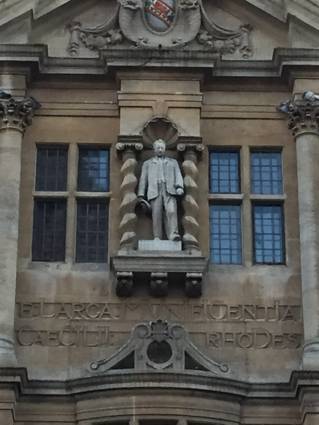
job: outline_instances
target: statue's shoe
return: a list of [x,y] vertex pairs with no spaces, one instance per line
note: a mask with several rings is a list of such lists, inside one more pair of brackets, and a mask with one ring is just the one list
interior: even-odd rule
[[181,240],[181,236],[177,233],[173,233],[173,234],[171,238],[172,241],[179,241]]

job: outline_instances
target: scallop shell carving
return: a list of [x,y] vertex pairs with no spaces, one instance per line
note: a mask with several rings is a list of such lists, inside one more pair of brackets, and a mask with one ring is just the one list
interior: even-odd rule
[[160,117],[154,117],[145,124],[141,132],[142,133],[144,145],[151,148],[155,140],[159,139],[163,139],[165,141],[168,148],[172,148],[176,146],[178,140],[179,134],[178,129],[175,123],[166,118]]

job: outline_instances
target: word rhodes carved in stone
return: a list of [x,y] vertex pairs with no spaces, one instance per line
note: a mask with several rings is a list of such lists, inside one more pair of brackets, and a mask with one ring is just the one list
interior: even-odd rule
[[[71,323],[58,329],[45,329],[28,326],[19,326],[15,332],[18,345],[24,347],[38,346],[43,347],[98,347],[103,346],[107,347],[118,346],[123,343],[123,339],[127,338],[129,332],[113,330],[111,326],[86,326],[81,324],[75,325]],[[210,349],[238,348],[246,350],[251,349],[263,350],[270,349],[278,350],[289,349],[298,349],[302,347],[303,337],[302,333],[296,330],[292,330],[285,332],[274,332],[264,328],[257,328],[249,331],[234,331],[198,332],[190,331],[189,334],[196,340],[201,340],[203,345]]]
[[89,321],[99,321],[144,320],[142,319],[152,320],[162,317],[168,318],[170,320],[181,320],[187,322],[244,322],[301,322],[301,306],[297,304],[287,304],[277,301],[271,305],[256,304],[252,303],[248,304],[238,304],[230,305],[223,303],[212,303],[208,302],[198,303],[166,303],[142,301],[137,302],[48,302],[41,300],[39,301],[27,301],[17,302],[16,307],[16,314],[19,319],[74,320]]
[[68,49],[70,55],[78,55],[80,46],[99,51],[113,49],[118,45],[124,45],[124,47],[135,47],[135,49],[165,49],[188,48],[192,50],[200,50],[204,49],[221,54],[232,54],[239,51],[243,58],[249,58],[252,54],[250,35],[252,29],[250,25],[243,25],[234,30],[223,27],[220,23],[215,23],[206,12],[202,0],[118,0],[117,5],[111,17],[101,24],[94,27],[88,27],[77,21],[72,22],[67,26],[71,34]]
[[302,347],[303,335],[299,333],[288,332],[284,333],[274,333],[264,328],[259,328],[245,332],[217,332],[207,333],[207,346],[210,348],[230,348],[253,349],[297,349]]

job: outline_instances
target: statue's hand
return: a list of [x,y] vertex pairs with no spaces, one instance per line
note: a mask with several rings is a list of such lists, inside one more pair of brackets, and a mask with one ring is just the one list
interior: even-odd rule
[[184,190],[182,188],[178,188],[176,189],[176,193],[178,196],[182,196],[184,194]]

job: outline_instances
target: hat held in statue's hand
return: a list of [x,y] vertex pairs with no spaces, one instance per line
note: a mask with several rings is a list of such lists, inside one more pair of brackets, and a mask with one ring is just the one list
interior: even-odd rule
[[136,207],[135,205],[135,210],[137,214],[141,214],[150,215],[152,210],[150,203],[148,201],[141,197],[138,197],[137,200]]

